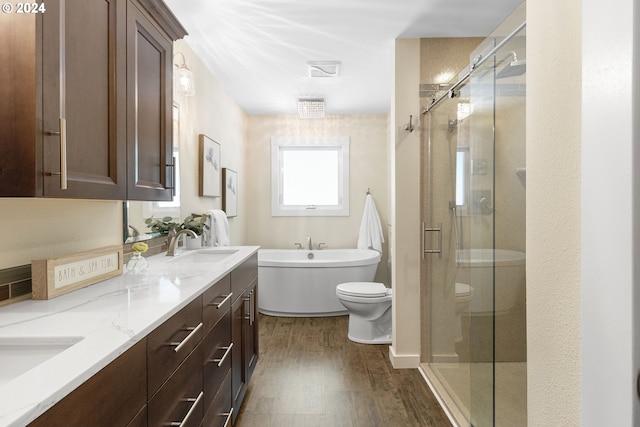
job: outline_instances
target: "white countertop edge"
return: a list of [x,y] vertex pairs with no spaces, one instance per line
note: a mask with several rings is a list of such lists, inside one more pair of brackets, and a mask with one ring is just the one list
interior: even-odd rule
[[29,337],[84,337],[81,341],[18,377],[0,386],[0,426],[24,426],[35,419],[146,336],[154,329],[192,301],[212,284],[219,280],[258,251],[259,246],[226,246],[207,250],[239,251],[223,261],[209,265],[189,263],[168,263],[164,253],[147,258],[150,263],[148,271],[141,274],[125,274],[46,301],[27,300],[0,308],[0,338]]

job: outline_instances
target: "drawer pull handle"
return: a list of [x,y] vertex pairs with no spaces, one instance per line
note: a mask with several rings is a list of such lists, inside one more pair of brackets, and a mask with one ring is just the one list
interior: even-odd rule
[[193,402],[193,404],[181,422],[172,422],[171,421],[170,426],[179,427],[185,425],[195,409],[199,402],[202,400],[203,396],[203,392],[201,391],[198,396],[197,398],[188,398],[187,397],[186,402]]
[[220,309],[233,295],[232,291],[231,293],[224,298],[220,303],[216,304],[213,303],[208,305],[216,305],[216,309]]
[[217,364],[218,367],[222,367],[221,366],[233,347],[233,343],[229,343],[231,344],[227,347],[220,348],[225,350],[225,352],[221,358],[219,359],[213,359],[212,362]]
[[227,417],[223,426],[223,427],[227,427],[228,426],[230,421],[232,417],[233,411],[233,406],[228,413],[223,413],[222,415],[228,416]]
[[169,344],[172,346],[176,346],[174,350],[175,353],[179,352],[184,345],[203,327],[203,323],[201,321],[198,326],[194,328],[188,328],[186,329],[191,331],[183,341],[179,342],[173,342]]

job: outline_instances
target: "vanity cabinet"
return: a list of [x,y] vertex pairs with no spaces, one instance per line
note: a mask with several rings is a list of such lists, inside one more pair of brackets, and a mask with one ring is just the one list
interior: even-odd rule
[[237,416],[258,358],[257,275],[257,255],[255,254],[227,275],[209,286],[193,300],[154,329],[142,340],[34,421],[31,426],[105,426],[150,427],[171,425],[216,427],[231,426]]
[[[0,197],[46,197],[123,200],[129,198],[152,200],[170,200],[173,183],[171,162],[172,41],[187,34],[161,0],[68,0],[63,2],[45,2],[46,11],[38,14],[4,13],[0,15],[0,97],[0,121],[4,125],[0,137]],[[19,2],[9,1],[15,10]]]
[[[240,408],[247,390],[247,386],[258,359],[259,349],[259,342],[257,292],[258,279],[257,256],[256,254],[239,266],[231,273],[231,281],[233,294],[238,296],[232,304],[232,322],[231,329],[233,346],[232,353],[232,374],[231,379],[233,408]],[[238,413],[233,413],[234,423]]]
[[137,343],[123,354],[69,394],[54,406],[31,423],[32,427],[48,427],[89,426],[102,427],[125,426],[147,426],[147,420],[146,406],[147,400],[147,377],[146,338]]

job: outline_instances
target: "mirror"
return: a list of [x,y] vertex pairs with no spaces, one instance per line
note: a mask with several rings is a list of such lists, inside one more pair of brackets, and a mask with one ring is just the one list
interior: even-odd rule
[[173,153],[175,168],[175,194],[172,201],[161,202],[127,201],[123,201],[123,225],[124,243],[129,243],[146,240],[162,235],[157,232],[151,232],[144,220],[151,217],[155,218],[172,217],[174,222],[181,223],[180,198],[180,159],[179,155],[180,137],[180,110],[178,104],[174,102],[173,107]]

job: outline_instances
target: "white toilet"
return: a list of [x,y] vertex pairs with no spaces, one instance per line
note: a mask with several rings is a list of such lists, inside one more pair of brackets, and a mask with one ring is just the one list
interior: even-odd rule
[[392,328],[392,290],[381,283],[369,282],[348,282],[337,285],[336,294],[339,301],[349,312],[349,323],[348,338],[352,341],[365,344],[390,344]]
[[458,343],[463,340],[462,325],[462,315],[470,315],[470,303],[473,293],[472,287],[468,284],[455,282],[455,342]]

